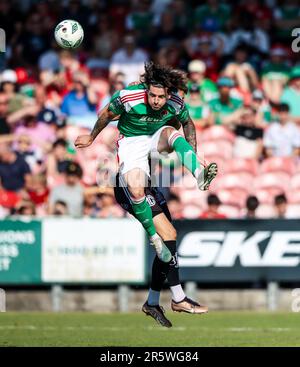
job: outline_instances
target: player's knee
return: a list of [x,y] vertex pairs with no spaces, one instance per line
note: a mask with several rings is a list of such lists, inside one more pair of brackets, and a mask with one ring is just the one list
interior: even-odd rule
[[144,188],[137,188],[131,189],[129,188],[130,195],[133,201],[139,201],[145,197]]
[[170,137],[172,133],[176,131],[173,127],[168,127],[164,129],[163,132],[164,133],[166,138],[169,139],[169,137]]

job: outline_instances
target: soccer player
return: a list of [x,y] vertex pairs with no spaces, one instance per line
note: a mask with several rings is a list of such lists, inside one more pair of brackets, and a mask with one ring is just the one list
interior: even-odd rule
[[[157,232],[153,221],[151,209],[145,197],[145,189],[149,175],[148,155],[154,152],[170,152],[174,150],[185,167],[193,174],[197,181],[200,190],[207,190],[211,182],[217,174],[217,165],[212,163],[205,167],[201,166],[196,154],[197,149],[195,127],[182,100],[175,91],[181,88],[184,83],[183,73],[175,71],[167,67],[162,67],[151,62],[145,65],[145,72],[141,79],[141,84],[130,86],[114,94],[108,106],[101,111],[91,134],[79,136],[74,143],[77,148],[85,148],[92,144],[96,137],[108,124],[111,120],[120,115],[118,126],[120,137],[118,141],[118,158],[120,166],[120,172],[127,186],[134,214],[146,230],[160,260],[166,263],[171,262],[172,254]],[[185,135],[184,139],[175,128],[166,124],[175,119],[182,124]]]
[[[162,239],[172,254],[172,258],[170,262],[166,263],[162,261],[156,255],[152,265],[152,274],[150,287],[147,301],[143,305],[142,310],[146,315],[150,315],[153,318],[160,324],[165,327],[172,327],[172,323],[166,318],[164,309],[159,305],[160,293],[166,278],[172,294],[171,309],[177,312],[183,312],[195,314],[202,314],[208,312],[208,307],[200,304],[192,300],[186,296],[180,282],[179,273],[179,267],[177,259],[176,234],[176,230],[173,225],[171,215],[168,208],[167,203],[161,191],[156,187],[152,187],[149,179],[149,185],[145,189],[145,196],[151,208],[153,221],[157,232]],[[116,185],[114,189],[116,199],[123,209],[135,216],[130,195],[122,177],[118,172],[116,179]]]

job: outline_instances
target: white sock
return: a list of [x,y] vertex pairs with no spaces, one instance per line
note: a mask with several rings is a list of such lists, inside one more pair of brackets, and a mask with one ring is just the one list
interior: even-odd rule
[[150,237],[150,239],[151,241],[157,239],[161,237],[156,233]]
[[179,302],[183,300],[186,296],[182,288],[181,284],[178,285],[169,287],[172,293],[172,298],[175,302]]
[[204,168],[196,168],[193,174],[196,179],[198,180],[199,176],[202,175],[202,181],[204,178]]
[[155,305],[159,305],[160,292],[153,290],[150,287],[149,291],[147,303],[150,305],[154,306]]

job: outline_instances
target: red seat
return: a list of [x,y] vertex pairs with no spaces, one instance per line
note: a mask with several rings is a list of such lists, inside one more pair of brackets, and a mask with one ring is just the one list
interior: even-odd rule
[[230,174],[226,174],[217,178],[215,188],[216,186],[216,190],[227,189],[233,190],[234,189],[239,189],[244,192],[249,193],[253,186],[252,184],[253,182],[253,176],[247,173],[232,173]]
[[273,205],[263,204],[262,204],[257,208],[256,213],[257,218],[265,219],[269,218],[273,218],[276,217],[276,213],[275,209]]
[[221,190],[217,191],[217,194],[222,204],[228,205],[235,206],[239,208],[243,208],[245,206],[245,202],[248,195],[244,190],[240,190],[238,187],[237,189],[227,190]]
[[207,160],[212,156],[219,157],[222,159],[227,159],[225,160],[232,158],[232,153],[233,149],[231,143],[227,141],[217,141],[219,142],[211,141],[207,141],[200,145],[198,148],[199,156],[201,153],[205,160]]
[[295,190],[289,191],[288,191],[287,195],[289,204],[300,204],[300,188]]
[[284,172],[290,175],[294,174],[294,173],[296,169],[295,161],[293,157],[272,157],[264,160],[261,164],[260,169],[261,173],[276,172]]
[[292,190],[299,189],[300,189],[300,173],[298,173],[291,178],[290,185]]
[[289,204],[287,207],[287,218],[293,219],[300,218],[300,204]]
[[240,211],[236,206],[226,205],[221,205],[219,209],[219,212],[222,214],[226,215],[227,218],[239,218],[240,216]]
[[265,189],[260,189],[253,192],[253,195],[255,195],[261,204],[268,204],[273,205],[275,195],[282,193],[282,190],[279,188],[269,188]]
[[276,173],[268,173],[262,174],[256,177],[254,181],[254,187],[256,190],[261,189],[273,189],[271,188],[277,189],[283,192],[286,192],[289,188],[289,184],[290,176],[286,173],[278,172]]
[[234,158],[226,162],[225,168],[225,172],[228,173],[238,173],[245,172],[254,175],[256,175],[258,171],[258,163],[255,159],[239,158]]
[[217,125],[215,125],[208,128],[204,129],[200,136],[200,141],[215,141],[224,140],[228,141],[232,143],[234,142],[235,136],[229,129],[223,126]]

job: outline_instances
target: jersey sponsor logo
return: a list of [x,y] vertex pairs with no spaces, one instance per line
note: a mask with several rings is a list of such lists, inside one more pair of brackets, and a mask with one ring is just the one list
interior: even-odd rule
[[182,239],[178,247],[179,259],[179,263],[181,267],[206,267],[210,266],[217,267],[233,267],[238,260],[241,267],[298,267],[300,263],[300,231],[277,231],[273,232],[267,231],[258,231],[251,235],[246,231],[230,231],[226,232],[222,231],[210,231],[208,232],[191,232],[186,234]]
[[140,121],[149,122],[161,122],[161,119],[160,118],[156,118],[147,116],[144,116],[139,119]]
[[154,198],[152,195],[147,195],[146,198],[147,201],[150,206],[151,207],[155,205],[156,203],[155,199]]

